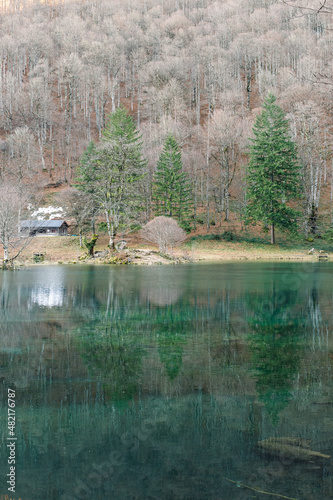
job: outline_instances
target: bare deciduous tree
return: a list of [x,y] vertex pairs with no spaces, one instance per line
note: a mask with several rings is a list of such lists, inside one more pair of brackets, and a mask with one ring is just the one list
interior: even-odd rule
[[23,235],[21,234],[19,224],[19,215],[25,203],[25,201],[18,187],[5,183],[0,186],[0,245],[2,246],[4,254],[3,256],[2,269],[7,269],[8,265],[15,260],[30,241],[29,234]]
[[178,246],[186,240],[186,233],[183,229],[179,227],[177,222],[171,218],[163,216],[160,216],[155,218],[144,226],[140,232],[141,236],[146,240],[153,243],[158,244],[160,252],[167,252],[169,246],[172,252],[174,247]]
[[8,146],[7,163],[8,161],[8,173],[13,179],[13,181],[22,191],[24,183],[36,173],[36,164],[38,164],[38,154],[34,138],[27,126],[24,127],[16,128],[14,132],[8,136],[7,140]]
[[228,112],[219,110],[214,113],[211,122],[211,127],[212,149],[211,156],[217,164],[219,168],[217,181],[214,190],[214,197],[216,206],[216,210],[219,214],[220,218],[220,226],[222,221],[222,213],[224,210],[225,216],[227,222],[229,218],[229,205],[230,187],[234,177],[237,161],[237,157],[239,153],[237,146],[242,132],[242,121],[237,117]]
[[303,104],[296,104],[293,119],[298,151],[302,164],[302,180],[305,196],[305,233],[317,234],[318,230],[318,224],[319,206],[324,178],[324,169],[326,158],[330,153],[324,144],[324,134],[321,128],[320,119],[324,114],[320,109],[313,101],[308,101]]
[[[245,200],[245,190],[241,175],[240,163],[246,163],[247,151],[242,151],[241,144],[247,134],[238,132],[237,117],[243,120],[259,109],[267,92],[271,91],[278,96],[286,112],[294,112],[293,104],[312,99],[327,118],[327,142],[331,141],[333,71],[332,54],[333,37],[331,28],[333,0],[252,0],[248,2],[237,0],[216,1],[212,0],[130,0],[126,3],[89,0],[48,0],[2,0],[0,35],[0,134],[6,145],[6,151],[1,146],[0,175],[7,181],[22,178],[23,192],[34,183],[41,188],[46,176],[55,181],[70,181],[87,142],[101,137],[107,115],[124,103],[143,133],[151,175],[162,141],[171,132],[183,147],[185,169],[191,174],[195,188],[195,205],[199,222],[204,214],[209,229],[211,219],[220,220],[222,208],[226,219],[237,217],[234,203],[228,208],[228,190],[234,201]],[[140,195],[144,198],[146,221],[150,216],[150,174]],[[30,135],[22,146],[17,146],[17,130],[24,132],[26,126]],[[323,200],[330,195],[326,177],[326,160],[324,160],[324,180],[321,187]],[[225,144],[225,138],[236,125],[236,134]]]
[[94,208],[93,202],[89,194],[78,190],[71,188],[63,192],[62,192],[58,198],[59,202],[64,206],[66,216],[74,219],[77,228],[79,233],[80,248],[83,248],[83,226],[86,221],[90,219]]

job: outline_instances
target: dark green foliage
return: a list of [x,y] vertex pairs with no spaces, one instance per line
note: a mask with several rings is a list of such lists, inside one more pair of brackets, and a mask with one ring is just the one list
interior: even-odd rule
[[250,329],[249,344],[252,355],[253,370],[256,381],[256,389],[258,393],[259,401],[263,402],[267,411],[270,415],[274,425],[278,423],[279,415],[285,408],[292,397],[292,382],[297,376],[303,353],[302,333],[305,329],[305,324],[299,323],[298,316],[295,312],[297,294],[289,290],[280,288],[279,293],[277,292],[278,284],[273,282],[270,287],[260,294],[248,297],[248,308],[249,312],[248,321]]
[[204,219],[197,217],[196,219],[196,223],[202,225],[205,223]]
[[333,226],[330,226],[325,232],[323,235],[323,238],[327,241],[331,243],[332,241],[333,243]]
[[234,238],[234,236],[232,232],[228,231],[224,231],[222,234],[222,238],[226,241],[232,241]]
[[259,401],[263,402],[267,411],[271,416],[273,424],[277,424],[279,419],[279,414],[284,410],[288,403],[292,398],[292,382],[297,375],[300,363],[302,347],[299,335],[300,329],[298,325],[256,325],[256,329],[251,334],[249,338],[249,342],[252,353],[252,362],[255,370],[256,388],[259,397]]
[[183,229],[190,229],[193,212],[193,196],[191,183],[188,174],[183,171],[182,161],[179,146],[175,139],[170,134],[165,143],[164,148],[157,163],[156,170],[153,181],[153,196],[152,194],[155,215],[173,217]]
[[158,338],[158,348],[159,356],[161,361],[165,366],[166,372],[171,381],[172,380],[175,379],[179,373],[183,363],[183,340],[178,338],[177,336],[168,336]]
[[190,241],[232,241],[235,239],[235,235],[230,231],[225,231],[221,234],[217,234],[197,235],[192,237]]
[[289,124],[282,109],[275,104],[276,98],[270,93],[264,104],[262,113],[257,117],[253,129],[254,137],[252,143],[247,175],[247,192],[248,202],[246,210],[246,220],[253,223],[261,222],[271,226],[271,243],[275,243],[274,228],[291,231],[296,229],[298,212],[286,204],[286,202],[300,196],[300,172],[295,145],[290,137]]
[[45,254],[41,253],[34,253],[33,256],[33,260],[35,263],[42,262],[45,260]]
[[87,148],[83,154],[79,165],[77,170],[77,174],[74,186],[78,189],[87,193],[92,194],[94,193],[96,187],[97,169],[97,149],[94,143],[92,141],[88,144]]
[[131,223],[136,220],[144,205],[143,201],[139,195],[139,187],[145,174],[146,161],[142,156],[142,141],[133,119],[127,112],[125,108],[120,107],[110,116],[103,134],[102,144],[99,150],[98,167],[99,195],[102,208],[106,215],[110,240],[109,246],[114,248],[114,239],[120,230],[126,230]]
[[133,182],[138,178],[142,177],[144,167],[146,166],[146,161],[142,156],[142,144],[140,132],[136,128],[133,118],[129,115],[124,107],[119,107],[115,112],[111,114],[107,123],[106,127],[103,131],[103,137],[102,141],[108,152],[109,168],[117,172],[127,171],[130,175],[129,181]]
[[96,198],[97,192],[97,149],[94,143],[91,141],[88,145],[86,150],[83,154],[78,168],[74,186],[80,191],[87,193],[89,201],[91,207],[90,211],[92,228],[93,233],[95,233],[95,219],[100,209],[99,203]]
[[166,373],[171,380],[175,379],[181,370],[183,363],[183,351],[186,344],[186,335],[183,333],[186,332],[186,328],[180,318],[174,317],[171,315],[165,318],[165,320],[158,325],[158,336],[157,340],[158,344],[158,351],[161,363],[165,366]]
[[218,234],[209,234],[205,235],[198,235],[191,237],[190,241],[221,241],[222,239],[222,235]]
[[122,106],[109,116],[101,143],[98,147],[90,143],[82,158],[77,177],[80,188],[91,194],[97,205],[105,216],[109,238],[109,246],[114,248],[115,237],[120,230],[125,230],[136,220],[144,205],[143,201],[139,195],[139,188],[145,173],[146,162],[142,156],[142,146],[141,137],[132,118]]

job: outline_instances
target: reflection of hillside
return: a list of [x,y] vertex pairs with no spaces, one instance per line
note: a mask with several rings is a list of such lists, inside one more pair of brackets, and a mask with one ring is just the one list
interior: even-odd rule
[[[117,268],[47,269],[42,267],[18,273],[0,274],[0,378],[4,388],[14,384],[17,390],[20,475],[20,485],[36,499],[59,498],[76,492],[65,489],[76,478],[84,479],[90,474],[92,463],[98,466],[108,460],[111,451],[120,453],[124,463],[115,467],[112,484],[120,498],[165,498],[165,485],[169,485],[168,498],[193,498],[193,491],[198,491],[198,498],[203,499],[208,480],[215,499],[220,497],[224,476],[238,480],[241,470],[244,484],[249,484],[257,473],[263,488],[265,477],[260,473],[268,465],[254,450],[257,441],[271,435],[300,436],[321,443],[320,451],[325,452],[331,441],[330,423],[332,419],[329,342],[324,343],[324,320],[331,315],[330,296],[326,293],[332,284],[322,275],[314,290],[311,278],[294,295],[288,295],[275,270],[268,267],[269,272],[260,276],[255,266],[233,265],[190,268],[147,269]],[[284,472],[289,482],[301,477],[297,464],[288,465]],[[266,490],[284,493],[278,480],[271,475]],[[314,482],[310,474],[303,474],[295,488],[310,487]],[[111,498],[113,492],[95,489],[92,494],[95,499]],[[282,415],[275,428],[271,418],[266,418],[266,409]],[[5,422],[6,402],[4,392],[0,396],[0,417]],[[236,498],[237,487],[232,483],[224,498]],[[0,449],[0,463],[6,464],[5,451]],[[314,494],[316,485],[309,498],[325,498]],[[305,328],[296,320],[300,316]],[[131,442],[132,432],[137,442]]]
[[[264,306],[269,318],[262,318],[262,302],[270,297],[266,286],[251,272],[251,280],[234,272],[235,280],[230,279],[236,267],[201,267],[194,274],[192,268],[176,269],[91,268],[77,269],[55,267],[51,269],[41,266],[32,270],[0,275],[1,304],[0,349],[3,362],[1,376],[19,381],[22,376],[21,387],[29,385],[27,393],[35,391],[42,381],[49,400],[60,401],[64,392],[70,401],[72,386],[67,380],[76,380],[75,392],[78,402],[83,395],[88,378],[95,392],[98,382],[118,393],[138,394],[141,390],[146,394],[159,394],[170,395],[191,393],[200,387],[203,392],[217,395],[222,391],[230,391],[234,394],[254,394],[254,381],[251,377],[251,350],[256,353],[256,364],[260,366],[261,343],[266,350],[266,367],[262,363],[262,390],[266,383],[264,373],[283,355],[290,365],[288,393],[293,390],[294,379],[301,370],[302,380],[306,380],[311,364],[305,354],[303,364],[299,366],[300,353],[291,340],[295,337],[294,333],[274,342],[273,333],[267,337],[259,327],[275,315],[278,325],[286,325],[285,334],[292,316],[281,306],[279,295],[281,288],[278,279],[275,284],[280,311]],[[304,298],[313,289],[312,285],[299,290],[298,295],[286,296],[287,301],[297,313],[308,303]],[[325,354],[319,350],[310,354],[317,364],[316,381],[325,375],[321,360]],[[306,332],[318,333],[318,322],[322,324],[324,319],[316,314],[314,323],[308,322]],[[256,337],[252,337],[253,345],[247,343],[249,328],[245,318],[253,318]],[[316,303],[324,297],[318,292]],[[323,315],[329,310],[322,305]],[[288,358],[288,349],[295,350]],[[268,384],[274,383],[268,375]]]

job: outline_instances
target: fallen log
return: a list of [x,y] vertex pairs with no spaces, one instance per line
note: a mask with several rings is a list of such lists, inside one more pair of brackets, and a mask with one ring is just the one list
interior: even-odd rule
[[328,459],[331,455],[326,455],[310,449],[310,441],[301,438],[281,437],[277,437],[275,438],[271,437],[256,443],[262,452],[274,457],[300,461],[312,461],[316,459],[323,458]]

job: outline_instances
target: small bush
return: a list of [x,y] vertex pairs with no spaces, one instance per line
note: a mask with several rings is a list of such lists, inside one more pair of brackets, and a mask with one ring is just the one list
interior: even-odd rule
[[333,242],[333,227],[331,227],[327,229],[323,235],[323,237],[326,241],[331,242]]
[[186,234],[184,230],[178,226],[178,222],[171,218],[163,216],[158,216],[144,226],[140,231],[141,237],[150,242],[158,244],[160,252],[166,253],[168,247],[171,247],[171,250],[175,247],[183,243],[186,239]]
[[196,223],[202,225],[204,224],[204,220],[202,218],[198,217],[197,219],[196,217]]
[[191,237],[190,241],[221,241],[222,239],[222,235],[218,234],[209,234],[205,235],[199,235]]
[[222,234],[222,237],[224,241],[232,241],[234,238],[234,236],[232,232],[228,231],[224,231]]
[[33,260],[35,263],[44,262],[45,258],[45,255],[41,253],[37,253],[33,255]]

